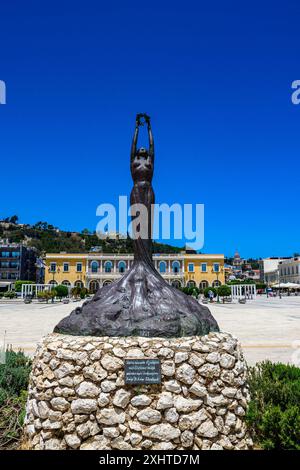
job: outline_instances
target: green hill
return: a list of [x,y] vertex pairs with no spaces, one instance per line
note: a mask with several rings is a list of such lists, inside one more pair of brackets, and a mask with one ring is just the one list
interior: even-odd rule
[[[103,240],[99,239],[95,232],[89,232],[86,228],[81,232],[77,232],[63,231],[52,225],[45,222],[39,222],[34,225],[22,224],[17,224],[14,217],[0,221],[0,238],[7,239],[10,243],[15,242],[17,243],[22,242],[29,246],[36,247],[40,253],[74,252],[79,253],[89,252],[94,247],[99,247],[99,251],[106,253],[133,253],[133,244],[131,238],[121,239],[107,238]],[[153,242],[153,253],[178,253],[185,248],[174,247],[166,244]]]

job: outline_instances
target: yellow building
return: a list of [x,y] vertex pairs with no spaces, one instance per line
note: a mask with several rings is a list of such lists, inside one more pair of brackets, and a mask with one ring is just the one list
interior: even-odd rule
[[45,284],[64,284],[73,287],[75,286],[82,287],[86,286],[87,260],[87,254],[60,253],[58,254],[46,254],[45,263]]
[[190,286],[196,286],[202,289],[211,286],[215,287],[225,283],[224,255],[220,254],[184,254],[184,259],[185,285]]
[[[118,279],[129,269],[133,262],[133,254],[112,254],[91,252],[82,254],[68,253],[47,254],[45,260],[46,265],[45,270],[45,284],[63,284],[72,287],[76,286],[81,287],[87,287],[90,291],[95,292],[98,288]],[[192,287],[196,286],[202,289],[209,286],[216,286],[225,283],[224,259],[224,255],[218,254],[190,254],[183,252],[178,254],[153,254],[153,261],[156,268],[165,279],[171,284],[176,287],[181,287],[185,286]]]

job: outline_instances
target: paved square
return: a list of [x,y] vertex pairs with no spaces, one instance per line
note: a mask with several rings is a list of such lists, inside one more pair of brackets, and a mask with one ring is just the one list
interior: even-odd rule
[[[228,332],[239,338],[242,344],[246,359],[250,364],[267,359],[288,363],[297,362],[300,367],[300,297],[267,298],[263,296],[253,301],[248,301],[245,305],[237,304],[209,304],[212,313],[218,322],[221,330]],[[2,346],[6,330],[6,343],[16,349],[22,348],[27,354],[33,355],[38,341],[45,335],[51,332],[60,319],[69,314],[71,310],[80,305],[81,302],[65,304],[58,302],[54,304],[34,303],[25,305],[21,300],[15,301],[0,301],[0,344]]]
[[300,297],[291,296],[282,297],[282,299],[263,296],[258,296],[256,300],[250,301],[243,305],[241,304],[209,305],[212,313],[218,322],[221,329],[232,334],[238,338],[242,344],[246,360],[251,365],[263,360],[268,359],[274,362],[280,362],[289,363],[298,362],[294,365],[300,366]]

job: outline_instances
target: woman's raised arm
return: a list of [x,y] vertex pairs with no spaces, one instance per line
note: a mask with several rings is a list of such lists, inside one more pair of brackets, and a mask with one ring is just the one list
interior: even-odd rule
[[149,145],[149,154],[154,160],[154,142],[153,137],[150,120],[150,116],[146,115],[145,116],[145,120],[147,124],[148,129]]
[[136,154],[136,150],[138,137],[140,121],[139,115],[137,115],[136,118],[136,125],[134,134],[131,147],[131,160],[133,160]]

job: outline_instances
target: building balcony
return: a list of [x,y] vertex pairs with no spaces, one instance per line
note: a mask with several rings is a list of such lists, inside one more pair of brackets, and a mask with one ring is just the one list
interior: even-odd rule
[[133,254],[123,253],[125,254],[119,253],[102,253],[96,252],[94,253],[88,253],[85,257],[89,260],[112,260],[110,261],[116,260],[120,261],[121,260],[131,260],[135,259]]
[[[86,277],[90,279],[116,279],[120,278],[125,275],[128,271],[124,272],[125,273],[115,272],[100,272],[100,270],[97,272],[93,272],[89,271],[86,273]],[[181,272],[175,273],[171,272],[161,273],[162,277],[168,279],[172,279],[176,278],[181,279],[179,278],[184,278],[184,272],[180,271]]]
[[19,273],[20,269],[19,267],[1,267],[0,265],[0,272],[7,272],[11,273],[14,272]]
[[173,279],[178,278],[178,279],[182,278],[183,280],[184,276],[184,272],[180,272],[176,273],[172,272],[168,272],[164,273],[160,273],[163,278],[169,279]]
[[127,273],[111,272],[93,272],[89,271],[86,273],[86,277],[89,279],[117,279],[122,277],[122,276],[126,274]]
[[183,260],[184,258],[184,254],[180,253],[176,254],[162,254],[156,253],[152,255],[152,256],[154,260],[159,259],[163,260],[166,259],[179,260]]

